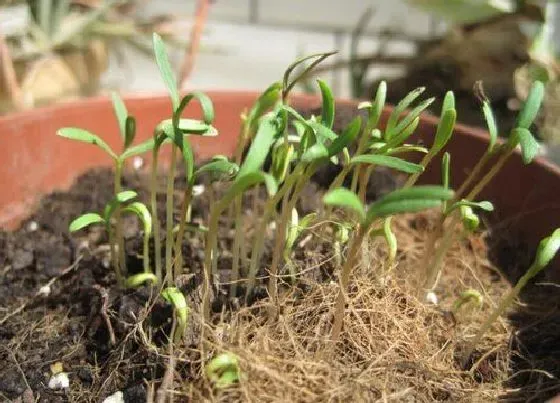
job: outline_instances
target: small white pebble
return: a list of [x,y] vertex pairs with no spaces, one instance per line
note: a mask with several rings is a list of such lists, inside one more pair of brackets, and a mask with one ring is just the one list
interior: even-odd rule
[[438,305],[438,299],[435,293],[433,292],[428,292],[426,296],[426,301],[434,305]]
[[272,231],[274,231],[276,228],[276,223],[275,221],[271,221],[268,226],[268,229]]
[[124,403],[124,395],[122,391],[118,391],[111,395],[109,396],[105,399],[104,399],[102,403]]
[[37,222],[33,221],[31,221],[27,224],[27,228],[29,232],[34,232],[38,229],[38,225]]
[[194,185],[192,190],[193,194],[194,197],[199,196],[203,194],[205,190],[205,186],[201,184],[199,185]]
[[50,295],[51,291],[51,289],[49,285],[44,285],[46,286],[43,286],[39,289],[38,294],[42,296],[47,297]]
[[64,372],[59,372],[61,373],[54,374],[50,379],[48,383],[48,387],[51,389],[64,389],[68,388],[70,383],[69,379],[68,374]]
[[142,168],[144,164],[144,159],[141,157],[137,156],[133,158],[132,164],[134,169],[137,170],[141,169]]

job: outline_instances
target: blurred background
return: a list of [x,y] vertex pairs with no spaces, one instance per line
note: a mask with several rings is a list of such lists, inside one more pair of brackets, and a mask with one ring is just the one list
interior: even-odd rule
[[[125,93],[157,92],[165,90],[151,54],[151,34],[154,30],[162,35],[172,53],[172,61],[184,89],[260,90],[281,77],[286,66],[298,57],[315,52],[339,50],[318,68],[317,74],[329,82],[339,97],[369,98],[380,79],[389,81],[389,101],[396,102],[415,87],[426,86],[428,95],[442,96],[448,89],[455,91],[458,102],[459,119],[464,123],[482,127],[484,122],[472,86],[482,79],[486,95],[491,99],[502,132],[507,132],[532,80],[539,79],[547,83],[546,103],[535,130],[544,142],[551,158],[560,161],[560,96],[558,54],[560,41],[560,8],[556,1],[534,0],[165,0],[2,0],[0,4],[0,113],[7,113],[114,91]],[[298,87],[298,91],[316,92],[312,76]]]

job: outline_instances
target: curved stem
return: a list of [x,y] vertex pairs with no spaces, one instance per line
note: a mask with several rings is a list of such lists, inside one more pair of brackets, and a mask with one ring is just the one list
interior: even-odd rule
[[485,187],[495,176],[501,169],[513,152],[515,148],[508,147],[500,157],[496,163],[477,184],[465,198],[468,200],[474,200],[478,195]]
[[468,188],[472,185],[473,181],[478,177],[481,171],[489,160],[491,156],[490,152],[486,152],[479,160],[469,175],[466,179],[461,185],[459,189],[455,192],[455,196],[454,201],[450,202],[449,205],[453,205],[456,201],[460,200],[462,194],[464,194]]

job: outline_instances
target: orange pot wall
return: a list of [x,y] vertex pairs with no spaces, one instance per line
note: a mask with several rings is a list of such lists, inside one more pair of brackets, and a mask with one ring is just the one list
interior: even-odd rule
[[[60,138],[54,135],[57,129],[66,126],[78,126],[98,134],[117,150],[121,142],[110,101],[107,97],[88,100],[10,115],[0,119],[0,181],[2,188],[0,195],[0,227],[15,228],[44,193],[57,189],[67,188],[78,175],[95,166],[111,166],[111,160],[96,147]],[[538,241],[560,225],[560,170],[545,161],[539,160],[528,166],[523,165],[519,156],[515,154],[480,197],[492,201],[497,209],[493,214],[495,231],[510,231],[515,234],[521,233],[533,248]],[[240,114],[255,101],[257,93],[235,92],[208,92],[217,110],[215,125],[221,134],[215,138],[192,137],[193,148],[199,159],[218,154],[231,155],[234,150],[240,123]],[[487,146],[487,136],[485,132],[459,125],[447,148],[452,156],[452,185],[460,184]],[[137,117],[138,142],[148,138],[159,121],[170,116],[171,105],[168,96],[129,96],[125,101],[131,114]],[[415,139],[430,145],[438,119],[431,116],[424,116]],[[440,183],[440,168],[437,162],[430,166],[422,176],[422,183]],[[293,96],[293,106],[320,106],[318,98],[306,96]],[[560,259],[556,259],[555,270],[548,270],[549,277],[560,280]],[[184,116],[201,116],[197,105],[191,105]],[[354,102],[341,100],[338,104],[357,104]],[[387,108],[384,117],[391,112]]]

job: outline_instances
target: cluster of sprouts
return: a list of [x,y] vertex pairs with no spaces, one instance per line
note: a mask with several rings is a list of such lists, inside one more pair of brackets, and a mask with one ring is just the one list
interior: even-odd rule
[[[294,283],[300,273],[292,258],[297,239],[312,225],[330,225],[339,281],[339,294],[333,310],[333,326],[325,338],[330,346],[338,342],[343,325],[346,296],[365,241],[373,237],[382,237],[388,251],[385,264],[379,275],[381,288],[396,264],[397,239],[391,229],[391,220],[395,215],[433,209],[441,211],[435,229],[428,240],[423,265],[419,269],[419,297],[433,299],[447,251],[459,238],[477,230],[480,224],[479,211],[493,211],[491,202],[476,199],[519,145],[525,163],[530,163],[537,153],[538,146],[529,129],[538,112],[543,96],[543,84],[535,83],[521,112],[515,128],[504,143],[497,141],[498,131],[489,102],[480,91],[480,97],[490,136],[489,146],[464,183],[455,192],[450,182],[451,156],[442,152],[452,135],[457,115],[453,92],[446,93],[432,146],[428,148],[406,142],[419,125],[421,115],[435,99],[418,101],[425,89],[419,88],[411,92],[394,108],[385,125],[381,125],[387,90],[385,82],[380,84],[373,100],[358,105],[368,113],[365,122],[358,116],[338,133],[334,131],[335,105],[333,94],[325,82],[318,80],[322,101],[321,116],[304,117],[289,105],[289,94],[297,82],[331,53],[316,54],[298,60],[287,69],[282,80],[273,84],[262,93],[252,108],[243,115],[237,147],[232,159],[218,154],[202,165],[195,165],[190,136],[217,136],[218,132],[212,125],[214,114],[212,102],[205,94],[196,91],[180,96],[161,38],[154,33],[155,58],[171,99],[170,118],[161,121],[148,141],[135,145],[135,121],[120,98],[113,94],[113,104],[123,141],[122,153],[118,154],[99,137],[83,129],[65,127],[57,132],[60,136],[97,145],[113,159],[115,164],[114,197],[103,211],[86,213],[71,223],[69,231],[76,231],[95,223],[104,224],[109,237],[111,261],[120,287],[136,287],[148,284],[159,289],[162,296],[175,307],[175,325],[172,339],[176,344],[182,341],[189,316],[189,308],[178,281],[189,265],[182,255],[182,245],[189,240],[185,235],[190,222],[194,186],[203,174],[211,180],[222,181],[224,190],[211,206],[206,223],[200,316],[206,328],[212,324],[211,306],[217,292],[247,301],[254,293],[260,271],[268,272],[269,320],[275,320],[278,314],[279,275],[285,273]],[[126,159],[148,152],[152,153],[150,206],[134,200],[138,194],[121,188],[122,170]],[[326,164],[336,164],[341,168],[323,198],[324,209],[300,218],[297,207],[304,188],[318,170]],[[497,308],[472,342],[474,346],[488,327],[507,307],[527,282],[550,262],[560,245],[560,229],[542,241],[534,264]],[[143,272],[131,276],[127,272],[122,224],[122,214],[136,214],[143,224]],[[404,186],[367,205],[366,192],[370,176],[376,167],[389,168],[407,176]],[[259,216],[252,244],[247,246],[243,228],[242,199],[250,189],[262,185],[266,188],[267,196]],[[232,222],[234,237],[229,289],[224,289],[218,278],[219,228]],[[157,218],[158,161],[160,149],[167,144],[171,149],[171,159],[166,184],[166,225],[163,233]],[[207,375],[221,385],[227,385],[239,378],[236,358],[225,353],[208,363]],[[420,186],[415,184],[427,166],[440,158],[443,175],[441,185]],[[174,221],[174,186],[177,167],[183,165],[185,170],[185,190],[178,223]],[[275,231],[270,264],[263,270],[265,235],[272,222]],[[481,303],[481,295],[475,290],[466,290],[455,305],[454,310],[469,302]],[[184,108],[195,100],[201,105],[202,119],[183,118]],[[424,155],[418,164],[401,158],[410,152]],[[150,260],[149,242],[154,244],[154,254]],[[352,178],[348,187],[343,186],[346,178]],[[232,220],[222,220],[227,212]]]

